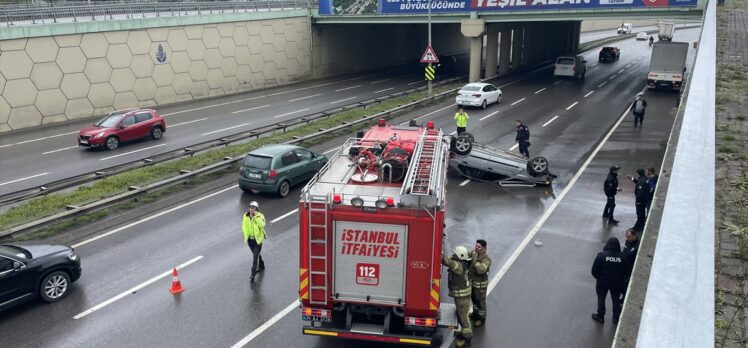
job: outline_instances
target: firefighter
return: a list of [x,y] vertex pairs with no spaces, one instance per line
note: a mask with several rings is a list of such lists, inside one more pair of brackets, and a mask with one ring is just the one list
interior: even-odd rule
[[454,116],[455,121],[457,130],[457,135],[459,135],[467,131],[466,130],[466,129],[469,117],[462,107],[459,107],[457,112]]
[[469,254],[469,250],[463,246],[456,246],[451,256],[442,255],[442,264],[448,268],[448,282],[449,296],[454,298],[458,319],[460,326],[460,330],[454,332],[455,336],[455,347],[460,348],[465,347],[469,347],[472,337],[472,328],[468,317],[468,313],[471,305],[471,288],[470,281],[467,274],[471,264]]
[[468,273],[469,279],[472,284],[472,292],[471,297],[473,308],[472,323],[474,327],[480,327],[485,325],[487,314],[486,298],[488,287],[488,275],[491,263],[491,260],[487,254],[486,241],[482,239],[478,239],[470,256],[472,261]]
[[250,281],[253,282],[257,273],[263,271],[265,268],[264,262],[260,254],[264,240],[266,239],[265,226],[265,216],[257,210],[259,206],[256,201],[252,201],[249,205],[248,212],[243,215],[242,228],[245,241],[248,245],[253,255],[253,260]]

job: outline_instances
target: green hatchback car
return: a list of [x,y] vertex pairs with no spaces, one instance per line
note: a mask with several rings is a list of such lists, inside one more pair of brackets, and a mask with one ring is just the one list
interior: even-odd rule
[[287,196],[290,191],[291,186],[304,182],[314,176],[328,161],[325,155],[316,153],[298,146],[278,144],[264,146],[249,153],[242,161],[238,183],[240,188],[246,192],[274,192],[283,197]]

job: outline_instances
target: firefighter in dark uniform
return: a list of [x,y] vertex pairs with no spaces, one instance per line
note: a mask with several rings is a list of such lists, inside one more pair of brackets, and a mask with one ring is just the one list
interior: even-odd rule
[[472,339],[472,328],[468,317],[468,313],[471,305],[471,285],[468,277],[468,273],[471,263],[469,255],[469,250],[463,246],[455,247],[451,256],[442,255],[442,264],[448,268],[448,282],[449,296],[453,298],[455,303],[458,319],[460,326],[460,330],[454,332],[455,336],[455,347],[460,348],[465,347],[469,347]]
[[484,325],[487,317],[487,312],[486,299],[489,281],[488,276],[491,264],[491,260],[487,254],[486,241],[482,239],[477,239],[474,249],[470,255],[472,261],[468,273],[469,279],[472,284],[472,293],[471,297],[473,308],[472,323],[474,327],[480,327]]
[[610,167],[609,173],[604,183],[604,192],[607,198],[607,201],[604,209],[603,218],[608,218],[608,223],[612,224],[616,224],[620,221],[614,219],[615,199],[616,194],[621,190],[618,186],[618,171],[621,167],[614,165]]

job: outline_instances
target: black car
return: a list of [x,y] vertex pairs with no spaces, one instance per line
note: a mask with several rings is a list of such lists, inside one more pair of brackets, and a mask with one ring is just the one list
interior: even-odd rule
[[38,297],[47,303],[55,302],[63,298],[69,291],[71,284],[81,277],[81,262],[79,257],[71,247],[57,245],[0,245],[0,310],[5,309],[22,302]]
[[607,46],[609,47],[603,47],[599,53],[599,60],[600,62],[607,61],[615,61],[619,60],[620,56],[620,49],[617,47],[611,46]]

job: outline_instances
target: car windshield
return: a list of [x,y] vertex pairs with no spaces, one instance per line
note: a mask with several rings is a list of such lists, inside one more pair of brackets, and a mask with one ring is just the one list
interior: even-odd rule
[[115,126],[116,126],[123,117],[123,115],[115,115],[111,116],[108,116],[102,119],[97,123],[96,122],[95,126],[106,128],[111,128]]
[[574,59],[572,58],[558,58],[556,64],[569,65],[573,65],[574,63]]
[[481,87],[479,86],[464,86],[462,89],[462,91],[472,92],[479,91],[480,91]]
[[6,245],[0,245],[0,253],[11,255],[17,258],[24,259],[30,259],[31,256],[29,252],[22,248],[14,246]]
[[272,159],[271,157],[260,156],[254,155],[249,155],[244,158],[243,166],[258,169],[270,169],[270,166]]

